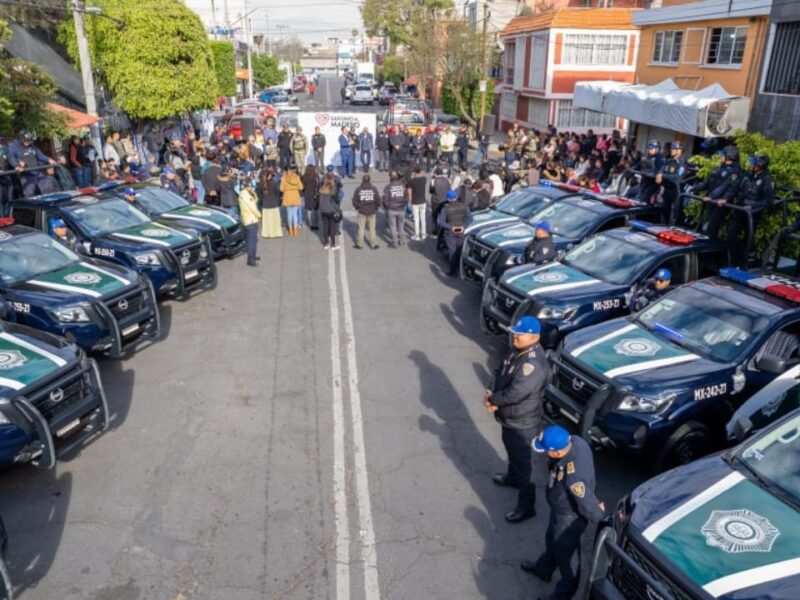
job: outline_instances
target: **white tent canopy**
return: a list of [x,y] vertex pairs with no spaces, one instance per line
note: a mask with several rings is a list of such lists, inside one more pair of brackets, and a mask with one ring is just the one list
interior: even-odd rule
[[686,90],[678,87],[671,78],[654,85],[633,85],[610,81],[578,82],[575,87],[573,101],[574,106],[623,117],[633,121],[701,137],[724,136],[736,129],[745,129],[749,110],[749,98],[730,95],[720,84],[713,84],[700,90]]

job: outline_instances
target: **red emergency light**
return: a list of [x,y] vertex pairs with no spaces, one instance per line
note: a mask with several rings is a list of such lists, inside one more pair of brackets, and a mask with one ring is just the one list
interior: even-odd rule
[[800,302],[800,289],[784,284],[777,284],[768,286],[764,290],[766,293],[789,300],[793,302]]
[[693,243],[696,238],[692,235],[684,232],[673,230],[666,230],[658,233],[657,238],[659,241],[684,245]]
[[99,192],[99,188],[94,186],[88,186],[90,187],[85,187],[78,190],[80,194],[91,194]]
[[634,204],[629,200],[624,198],[613,196],[608,197],[601,197],[600,200],[607,205],[616,207],[621,208],[631,208]]
[[8,226],[13,225],[15,221],[13,217],[3,217],[5,218],[0,218],[0,227],[4,227]]

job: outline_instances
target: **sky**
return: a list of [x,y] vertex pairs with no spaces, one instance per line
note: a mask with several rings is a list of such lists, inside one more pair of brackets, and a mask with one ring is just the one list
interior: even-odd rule
[[[251,15],[251,26],[254,34],[260,33],[271,36],[275,39],[296,34],[304,43],[321,42],[330,37],[349,37],[351,30],[355,28],[361,30],[363,26],[359,10],[361,0],[227,0],[229,17],[232,24],[249,10],[256,9]],[[185,4],[199,14],[208,27],[212,22],[212,3],[218,26],[222,26],[225,22],[224,12],[225,0],[185,0]]]

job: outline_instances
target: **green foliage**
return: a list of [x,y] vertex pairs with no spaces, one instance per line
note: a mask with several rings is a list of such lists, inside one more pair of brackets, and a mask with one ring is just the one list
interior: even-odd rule
[[[449,86],[445,85],[442,89],[442,111],[448,114],[453,114],[475,125],[479,122],[480,118],[481,100],[481,94],[479,90],[480,77],[476,73],[467,85],[463,86],[460,92],[463,99],[463,105],[465,110],[461,110],[460,106],[453,89]],[[494,85],[494,81],[490,79],[487,82],[485,115],[490,114],[495,100]]]
[[[781,187],[800,188],[800,141],[796,140],[782,143],[777,143],[761,134],[738,131],[732,136],[739,149],[743,168],[747,172],[747,156],[765,153],[770,159],[770,171],[778,188],[777,193],[787,200],[789,221],[793,221],[793,216],[800,208],[800,196],[780,189]],[[762,252],[784,225],[783,210],[779,206],[767,211],[761,215],[755,237],[755,247],[758,252]],[[700,156],[693,156],[689,161],[699,167],[698,178],[704,181],[708,178],[715,167],[719,165],[719,159],[715,157],[707,158]],[[701,208],[699,203],[691,203],[686,212],[694,218],[698,215]]]
[[[66,134],[67,130],[64,114],[50,110],[46,103],[54,99],[57,88],[51,77],[38,65],[21,60],[0,56],[0,135],[12,136],[24,129],[29,130],[39,137],[49,137]],[[10,35],[10,30],[5,21],[0,21],[0,53],[4,42]]]
[[285,69],[280,69],[277,58],[262,54],[252,56],[252,64],[254,84],[258,90],[277,85],[283,82],[286,76]]
[[403,59],[395,55],[389,55],[384,57],[384,61],[382,69],[383,77],[383,81],[390,81],[396,84],[398,87],[403,79],[405,70]]
[[414,35],[414,24],[423,15],[451,9],[455,6],[453,0],[366,0],[361,8],[362,17],[368,36],[386,35],[394,47],[399,44],[408,45]]
[[218,84],[217,93],[222,96],[235,96],[237,91],[235,72],[235,58],[233,44],[228,41],[209,41],[209,45],[213,58],[215,76]]
[[[123,27],[108,19],[97,17],[87,17],[87,31],[94,68],[113,95],[115,103],[133,119],[163,119],[214,105],[218,84],[214,69],[214,62],[205,31],[198,15],[179,2],[172,0],[98,0],[95,4],[101,7],[106,15],[125,22]],[[74,62],[78,62],[74,30],[70,22],[66,21],[58,36],[66,46]]]

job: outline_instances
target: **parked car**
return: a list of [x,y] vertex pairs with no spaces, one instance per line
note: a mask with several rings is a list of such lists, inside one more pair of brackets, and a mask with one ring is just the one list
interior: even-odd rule
[[350,101],[352,105],[361,104],[374,105],[374,99],[372,91],[372,87],[368,84],[360,84],[355,86],[353,94]]

